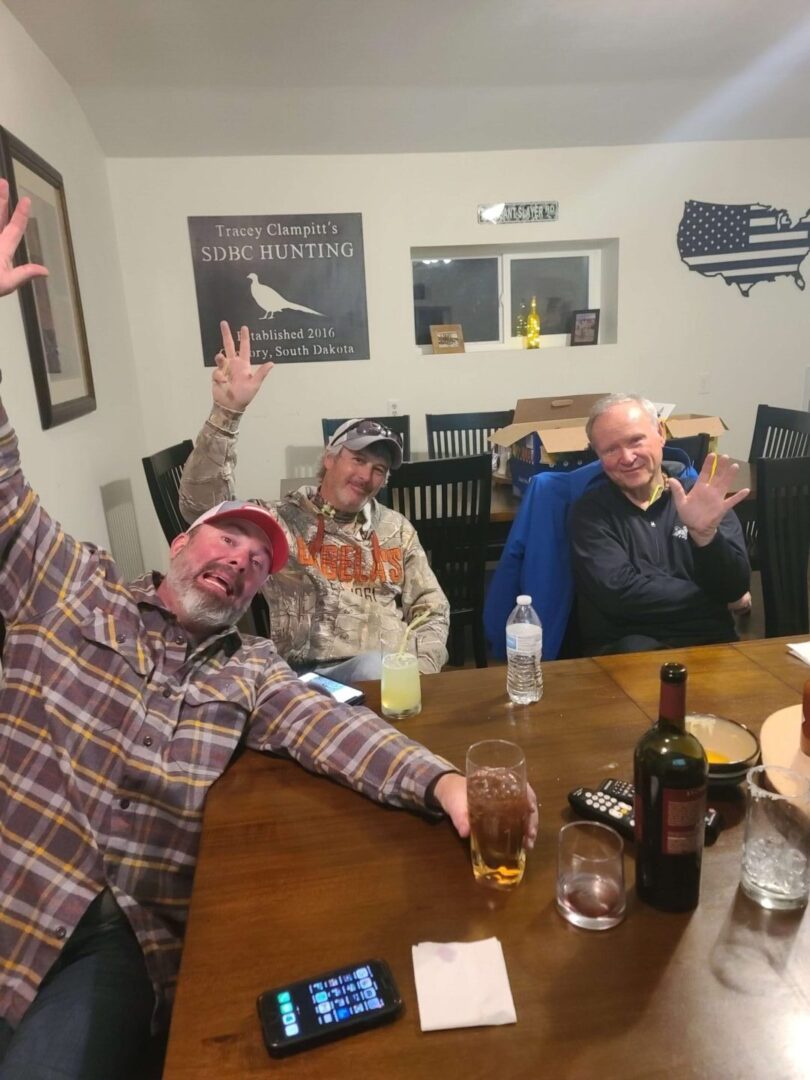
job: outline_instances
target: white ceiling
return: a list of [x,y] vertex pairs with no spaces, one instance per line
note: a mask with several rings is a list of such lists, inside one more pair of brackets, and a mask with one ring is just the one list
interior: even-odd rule
[[73,88],[105,153],[111,156],[167,156],[348,153],[580,146],[709,139],[810,137],[810,6],[804,0],[489,0],[2,0]]

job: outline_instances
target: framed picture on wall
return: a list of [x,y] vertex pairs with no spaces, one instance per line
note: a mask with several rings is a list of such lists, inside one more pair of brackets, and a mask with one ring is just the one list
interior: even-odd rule
[[587,309],[573,312],[571,316],[570,344],[574,346],[595,345],[598,341],[598,336],[600,309]]
[[461,324],[431,324],[430,329],[431,340],[434,353],[465,353],[464,339]]
[[62,177],[57,171],[5,129],[0,126],[0,174],[9,181],[12,206],[26,195],[31,201],[29,224],[15,259],[16,263],[39,262],[48,268],[49,275],[32,281],[18,290],[42,427],[48,429],[95,410],[96,404],[91,365],[74,258]]

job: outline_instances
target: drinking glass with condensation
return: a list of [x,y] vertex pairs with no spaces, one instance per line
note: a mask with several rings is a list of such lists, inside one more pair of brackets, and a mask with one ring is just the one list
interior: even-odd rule
[[381,714],[390,719],[402,720],[417,715],[421,710],[421,688],[418,658],[417,639],[409,635],[405,640],[404,646],[395,651],[383,651],[381,675]]
[[748,770],[745,832],[742,855],[741,888],[747,896],[766,909],[788,910],[806,907],[810,891],[810,780],[793,770],[774,766],[759,766]]
[[502,889],[509,889],[518,885],[523,877],[526,859],[525,840],[529,817],[529,806],[525,755],[518,745],[504,740],[486,740],[474,744],[467,750],[466,771],[472,865],[476,882]]
[[623,920],[626,907],[623,861],[623,841],[617,832],[608,826],[596,822],[576,821],[563,826],[559,832],[556,904],[561,915],[574,925],[585,929],[600,930],[611,928]]

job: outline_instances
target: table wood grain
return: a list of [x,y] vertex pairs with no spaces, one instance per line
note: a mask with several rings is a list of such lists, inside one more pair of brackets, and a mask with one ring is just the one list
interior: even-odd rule
[[[490,736],[512,739],[522,745],[541,805],[539,837],[521,886],[509,897],[475,885],[467,848],[447,822],[434,824],[408,812],[388,810],[288,762],[247,751],[215,786],[209,797],[166,1066],[166,1080],[223,1080],[259,1077],[314,1078],[571,1078],[795,1078],[808,1076],[810,923],[799,915],[765,913],[738,892],[742,804],[736,789],[721,807],[730,825],[705,855],[700,906],[692,915],[662,914],[635,899],[632,856],[627,852],[628,914],[621,926],[601,934],[578,930],[561,919],[554,906],[556,838],[560,825],[571,819],[565,796],[576,784],[595,784],[605,776],[632,777],[632,749],[655,713],[661,656],[642,655],[546,663],[543,701],[518,708],[506,703],[504,666],[423,677],[423,712],[401,728],[462,767],[468,744]],[[278,1062],[266,1056],[254,1005],[262,989],[373,955],[390,961],[406,1004],[405,1016],[392,1025]],[[517,1013],[518,1025],[431,1033],[420,1032],[410,946],[420,941],[471,941],[491,936],[502,942]],[[798,701],[806,668],[786,655],[783,641],[673,651],[689,666],[688,707],[737,718],[757,730],[767,713]],[[368,685],[370,707],[379,706],[379,686]]]

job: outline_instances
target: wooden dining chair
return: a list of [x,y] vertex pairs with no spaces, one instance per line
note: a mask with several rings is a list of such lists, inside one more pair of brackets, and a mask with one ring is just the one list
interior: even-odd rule
[[491,494],[491,459],[489,454],[475,456],[420,462],[407,462],[389,475],[388,490],[390,506],[411,521],[428,556],[433,570],[450,604],[450,661],[455,665],[463,665],[465,628],[471,626],[476,667],[488,666],[483,626],[484,577]]
[[167,543],[171,544],[175,537],[186,529],[188,524],[179,512],[179,488],[183,467],[193,448],[193,443],[190,438],[143,458],[142,462],[151,498]]
[[666,446],[683,450],[689,457],[695,469],[699,473],[708,454],[710,437],[707,433],[701,433],[696,435],[679,438],[670,438],[666,440]]
[[[406,461],[410,459],[410,415],[364,417],[373,420],[389,429],[401,437],[403,450],[403,459]],[[350,418],[322,418],[322,424],[323,440],[325,445],[337,429]]]
[[490,452],[491,448],[489,438],[493,432],[512,423],[514,410],[441,414],[426,414],[429,459],[439,459],[453,457],[471,456]]
[[[175,537],[188,528],[188,522],[182,517],[179,507],[179,488],[183,467],[193,448],[193,440],[187,439],[182,442],[142,458],[142,462],[151,498],[167,543],[171,544]],[[260,591],[251,601],[251,611],[256,632],[259,636],[270,637],[270,624],[269,607]]]
[[779,459],[761,458],[757,460],[757,507],[759,556],[765,621],[765,636],[806,635],[810,632],[808,617],[808,558],[810,554],[810,456]]
[[[810,412],[758,404],[748,461],[753,464],[764,458],[781,460],[799,457],[810,456]],[[761,564],[758,540],[758,504],[752,499],[737,506],[737,514],[743,528],[751,569],[758,570]]]

